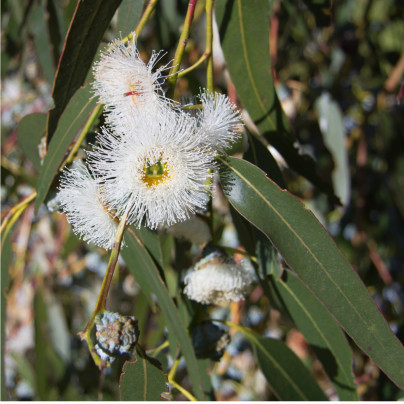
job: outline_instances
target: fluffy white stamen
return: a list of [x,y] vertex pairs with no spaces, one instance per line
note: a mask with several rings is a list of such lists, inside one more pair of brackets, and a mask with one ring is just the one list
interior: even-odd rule
[[147,110],[153,113],[157,113],[162,109],[166,108],[173,105],[173,101],[165,97],[164,92],[161,86],[165,78],[163,72],[169,68],[168,66],[161,67],[153,72],[154,67],[161,57],[161,53],[153,53],[148,63],[143,62],[135,43],[123,42],[116,40],[109,45],[106,52],[102,54],[101,59],[94,66],[94,74],[95,80],[93,84],[96,94],[109,112],[107,116],[107,120],[112,127],[113,125],[129,114]]
[[240,132],[243,125],[237,108],[225,94],[213,93],[207,90],[203,90],[199,97],[203,107],[198,116],[198,123],[200,130],[200,135],[203,142],[207,144],[219,153],[223,153],[233,143],[241,136]]
[[103,183],[103,191],[107,205],[117,212],[118,216],[122,215],[128,206],[130,210],[128,222],[140,225],[145,219],[145,225],[151,228],[155,228],[161,225],[170,225],[186,219],[199,208],[204,208],[207,202],[202,193],[210,192],[212,171],[214,167],[213,154],[207,147],[201,147],[195,133],[195,123],[183,115],[168,111],[157,119],[150,114],[142,114],[142,119],[137,119],[135,124],[129,124],[130,132],[125,131],[123,126],[113,134],[104,127],[102,136],[98,137],[99,145],[89,155],[95,170]]
[[118,224],[106,207],[101,201],[101,195],[100,188],[97,182],[91,175],[89,171],[81,161],[74,164],[72,168],[64,170],[61,180],[59,190],[57,196],[63,210],[66,215],[69,222],[72,226],[74,233],[85,241],[107,249],[111,249],[113,244]]

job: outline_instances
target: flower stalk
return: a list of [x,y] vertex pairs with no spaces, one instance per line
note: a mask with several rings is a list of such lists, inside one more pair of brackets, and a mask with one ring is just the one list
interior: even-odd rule
[[[0,232],[2,233],[2,240],[6,239],[8,233],[16,221],[23,212],[32,201],[37,197],[37,193],[35,189],[31,194],[24,198],[23,200],[12,207],[10,209],[2,221],[1,228]],[[3,234],[3,233],[7,227],[7,231]]]
[[180,358],[177,358],[174,363],[167,377],[168,378],[168,382],[171,384],[177,389],[186,397],[191,401],[198,401],[193,395],[180,385],[174,380],[175,376],[180,360]]
[[213,93],[214,88],[213,75],[213,0],[206,0],[206,4],[205,8],[206,12],[206,47],[205,54],[207,54],[207,60],[208,58],[207,67],[207,89]]
[[170,76],[168,81],[171,86],[171,91],[173,96],[174,89],[178,77],[178,73],[183,56],[184,52],[186,46],[188,41],[190,28],[193,18],[196,4],[197,0],[190,0],[188,6],[187,13],[185,18],[183,27],[173,62],[173,66],[170,71]]
[[116,234],[113,246],[106,271],[96,305],[89,321],[84,331],[80,332],[79,334],[82,340],[86,340],[88,344],[90,352],[96,365],[101,369],[105,367],[105,363],[100,358],[95,349],[91,336],[93,330],[95,325],[95,317],[106,310],[106,301],[118,259],[119,254],[124,232],[126,228],[126,222],[128,214],[128,209],[120,221]]

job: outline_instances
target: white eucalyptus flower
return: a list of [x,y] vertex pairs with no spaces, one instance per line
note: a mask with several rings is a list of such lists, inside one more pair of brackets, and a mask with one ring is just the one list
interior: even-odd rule
[[225,94],[213,93],[208,90],[203,90],[199,97],[203,108],[198,116],[198,125],[200,129],[201,141],[207,144],[219,153],[223,153],[233,143],[241,136],[241,129],[243,125],[236,105],[232,104],[230,100]]
[[113,244],[118,224],[111,213],[100,199],[100,188],[96,180],[92,178],[91,174],[85,165],[81,161],[76,163],[69,169],[67,169],[63,172],[59,189],[57,196],[62,209],[66,215],[69,222],[72,226],[74,233],[85,241],[107,249],[111,249]]
[[140,226],[143,220],[145,225],[153,229],[161,225],[168,226],[186,219],[199,208],[204,208],[206,204],[204,193],[211,191],[212,168],[214,168],[213,153],[207,148],[200,147],[198,139],[195,135],[195,123],[183,114],[168,111],[157,119],[151,114],[142,114],[142,119],[133,118],[137,124],[130,123],[131,130],[125,132],[125,125],[117,129],[113,134],[104,127],[102,136],[98,136],[99,144],[89,155],[95,171],[103,184],[103,195],[108,206],[120,216],[129,208],[128,223],[135,223]]
[[233,258],[225,258],[221,255],[215,252],[210,254],[198,262],[185,277],[184,282],[186,286],[184,292],[190,299],[205,304],[216,304],[225,301],[235,301],[244,300],[246,294],[250,291],[252,283],[256,280],[254,269],[251,263],[248,259],[244,259],[237,263]]
[[101,59],[93,66],[95,81],[93,85],[96,94],[109,112],[107,118],[108,122],[112,125],[133,112],[146,111],[156,112],[169,106],[173,105],[173,101],[165,97],[164,92],[161,86],[165,78],[162,73],[169,68],[165,66],[159,68],[153,73],[154,67],[161,57],[161,53],[153,53],[147,65],[141,58],[135,43],[136,41],[123,43],[119,40],[115,40],[109,46],[105,53],[102,54]]

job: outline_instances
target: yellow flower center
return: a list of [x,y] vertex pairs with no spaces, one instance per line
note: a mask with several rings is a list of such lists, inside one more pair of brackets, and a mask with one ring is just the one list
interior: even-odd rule
[[141,180],[149,187],[158,185],[164,182],[170,178],[170,173],[164,163],[160,161],[153,164],[147,163],[144,169],[144,174]]

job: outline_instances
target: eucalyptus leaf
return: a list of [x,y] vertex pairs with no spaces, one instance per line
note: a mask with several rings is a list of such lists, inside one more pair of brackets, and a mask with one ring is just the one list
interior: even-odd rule
[[49,144],[58,126],[58,122],[64,110],[75,93],[84,83],[88,72],[92,64],[101,40],[116,10],[120,4],[122,0],[94,1],[89,1],[79,0],[76,7],[65,41],[54,82],[52,94],[54,100],[55,108],[49,111],[47,130],[47,143]]
[[318,401],[316,400],[324,401],[328,399],[317,384],[310,372],[300,360],[282,341],[271,338],[266,338],[260,337],[248,329],[238,325],[232,324],[238,331],[242,332],[252,345],[260,367],[270,386],[272,391],[279,400],[290,401]]
[[[156,296],[160,307],[165,317],[170,337],[170,342],[177,341],[181,347],[181,351],[187,363],[187,368],[191,382],[193,386],[195,396],[201,400],[205,398],[202,379],[199,370],[196,357],[189,337],[177,308],[170,297],[166,286],[161,278],[159,271],[153,259],[146,248],[141,242],[134,232],[129,231],[125,235],[125,241],[129,247],[122,249],[121,254],[141,287],[153,292]],[[133,265],[135,261],[132,257],[136,257],[137,265]],[[169,347],[173,349],[175,353],[175,347]]]
[[122,0],[122,2],[118,9],[117,18],[118,18],[117,23],[118,36],[121,35],[124,37],[128,35],[133,32],[141,16],[145,1],[143,0],[139,0],[135,1],[131,0]]
[[261,369],[277,398],[284,401],[326,401],[327,397],[317,384],[310,372],[301,361],[282,341],[269,338],[257,338],[254,340],[250,338]]
[[5,385],[5,362],[4,364],[5,356],[5,328],[6,314],[7,296],[9,281],[9,271],[12,260],[13,255],[12,248],[12,228],[9,228],[7,234],[5,231],[2,235],[1,240],[1,397],[2,401],[8,400]]
[[34,114],[26,115],[19,124],[17,131],[17,136],[18,142],[22,150],[38,171],[41,169],[41,163],[39,155],[39,149],[38,149],[41,139],[45,136],[46,132],[46,114],[36,113]]
[[362,282],[350,264],[331,238],[311,212],[307,211],[299,201],[286,191],[282,190],[259,169],[250,163],[230,156],[227,160],[220,159],[221,165],[220,175],[224,191],[232,205],[245,217],[266,235],[282,255],[285,260],[309,289],[322,303],[357,344],[386,374],[394,382],[400,387],[404,388],[404,348],[395,336]]
[[215,4],[216,18],[218,23],[221,43],[231,77],[238,95],[258,129],[261,135],[282,154],[289,166],[308,179],[320,189],[330,195],[334,195],[332,188],[329,183],[321,179],[317,173],[314,161],[308,155],[301,155],[294,145],[296,138],[291,129],[276,93],[271,68],[271,64],[269,52],[269,32],[268,19],[270,10],[268,0],[217,0]]
[[161,398],[161,394],[168,391],[167,384],[167,377],[161,370],[144,358],[140,358],[133,362],[125,361],[120,379],[120,383],[119,387],[120,391],[120,399],[123,401],[165,401]]
[[47,32],[45,13],[45,6],[43,1],[36,6],[34,8],[31,13],[30,23],[31,29],[34,35],[34,43],[36,51],[44,73],[45,78],[50,85],[52,84],[55,72],[55,67],[53,58],[49,44]]
[[327,310],[314,296],[300,280],[298,277],[289,271],[285,271],[285,276],[270,283],[281,299],[284,305],[297,327],[302,333],[322,363],[324,368],[334,385],[341,401],[349,401],[358,400],[358,397],[352,371],[352,365],[353,361],[352,352],[343,333]]
[[333,186],[336,194],[339,198],[345,207],[350,201],[350,176],[348,155],[345,143],[345,132],[342,113],[337,103],[331,98],[330,94],[325,92],[315,101],[315,107],[319,117],[319,124],[323,137],[325,145],[332,155],[334,163],[334,167],[332,175]]
[[78,90],[74,96],[70,101],[60,120],[56,131],[49,146],[48,151],[44,159],[40,174],[38,178],[37,189],[38,195],[35,204],[35,210],[37,211],[40,205],[46,197],[46,196],[55,176],[56,175],[65,156],[66,151],[80,129],[85,123],[89,115],[96,106],[96,101],[91,98],[90,88],[86,87]]

